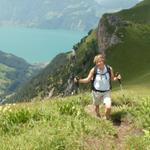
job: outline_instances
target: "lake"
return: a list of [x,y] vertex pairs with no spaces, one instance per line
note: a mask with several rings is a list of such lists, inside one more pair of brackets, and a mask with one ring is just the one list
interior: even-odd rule
[[25,28],[19,28],[1,27],[0,30],[0,50],[4,52],[11,53],[17,56],[24,58],[27,62],[32,63],[47,62],[51,61],[53,57],[62,52],[66,52],[72,49],[73,45],[80,41],[80,39],[86,35],[88,33],[84,32],[73,31],[63,30],[49,30],[45,29]]

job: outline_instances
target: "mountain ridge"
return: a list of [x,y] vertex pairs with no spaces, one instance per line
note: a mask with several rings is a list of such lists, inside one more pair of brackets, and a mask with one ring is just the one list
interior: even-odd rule
[[34,75],[38,73],[40,69],[41,68],[37,68],[37,65],[32,65],[27,62],[22,58],[16,56],[10,53],[6,53],[2,51],[0,51],[0,96],[4,96],[12,93],[16,91],[17,88],[21,86],[27,81]]
[[127,0],[115,0],[115,4],[114,6],[114,1],[110,0],[107,2],[103,1],[98,3],[97,1],[83,0],[75,0],[77,1],[69,0],[64,0],[60,2],[59,0],[51,1],[53,0],[34,0],[33,2],[29,0],[24,0],[20,1],[14,0],[15,1],[5,0],[0,0],[0,11],[1,9],[0,18],[0,25],[3,26],[9,25],[7,26],[15,25],[13,26],[33,27],[50,29],[58,29],[79,30],[83,30],[87,31],[94,27],[95,27],[98,22],[99,18],[104,12],[108,11],[115,10],[121,7],[126,8],[128,8],[134,4],[139,0],[133,0],[129,2],[124,2]]
[[[73,52],[64,53],[62,58],[64,57],[66,58],[64,63],[58,67],[56,63],[60,61],[61,57],[56,57],[53,65],[57,68],[51,73],[39,78],[33,78],[31,83],[27,84],[23,89],[19,91],[15,98],[24,101],[28,100],[29,101],[33,98],[37,96],[44,97],[50,96],[55,95],[64,96],[73,93],[75,88],[72,80],[75,75],[82,77],[87,76],[88,70],[94,66],[93,61],[94,56],[100,52],[100,50],[105,53],[106,57],[106,63],[110,65],[115,69],[113,70],[121,73],[123,78],[123,84],[127,86],[131,84],[141,86],[145,84],[149,87],[150,75],[149,68],[150,64],[149,60],[150,52],[149,53],[150,29],[149,20],[145,23],[140,24],[130,20],[126,16],[119,14],[123,12],[117,12],[119,13],[104,14],[100,21],[99,25],[97,29],[90,30],[87,36],[83,38],[80,42],[76,44],[73,48],[76,54],[75,60],[70,59]],[[80,85],[80,90],[85,90],[89,89],[90,85]],[[140,7],[144,10],[142,3],[146,3],[144,1],[140,3]],[[33,93],[28,93],[29,87],[32,92]],[[48,65],[47,70],[52,70]],[[126,11],[130,12],[134,7]],[[142,76],[147,78],[143,80]],[[99,34],[100,31],[104,34]],[[139,13],[136,10],[135,13]],[[34,93],[34,95],[31,94]]]

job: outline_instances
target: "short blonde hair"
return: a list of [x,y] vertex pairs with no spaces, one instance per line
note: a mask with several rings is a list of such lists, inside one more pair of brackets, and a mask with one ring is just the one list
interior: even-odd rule
[[105,61],[105,58],[103,54],[99,54],[95,56],[93,62],[95,65],[97,63],[99,59],[103,59],[101,60]]

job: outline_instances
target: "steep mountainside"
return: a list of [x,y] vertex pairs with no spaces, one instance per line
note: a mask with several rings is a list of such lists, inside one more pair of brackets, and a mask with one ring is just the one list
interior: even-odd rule
[[96,36],[96,32],[95,30],[88,32],[89,36],[83,38],[80,42],[75,45],[74,44],[75,54],[74,56],[74,52],[70,52],[57,55],[49,65],[36,76],[28,83],[22,88],[18,90],[17,94],[15,94],[11,99],[10,97],[9,101],[29,101],[33,98],[37,96],[44,97],[50,97],[53,95],[66,95],[71,94],[72,90],[74,87],[72,78],[76,75],[85,75],[87,72],[87,68],[91,68],[92,67],[93,57],[98,51]]
[[41,69],[40,68],[36,68],[38,67],[36,66],[31,65],[28,63],[23,59],[15,56],[11,54],[5,53],[1,51],[0,52],[0,95],[2,95],[9,94],[13,92],[20,86],[28,80]]
[[[10,25],[30,27],[47,28],[53,28],[53,29],[57,28],[61,29],[84,30],[88,30],[90,29],[97,24],[98,21],[100,16],[105,12],[122,8],[127,8],[133,6],[136,2],[137,4],[138,0],[131,0],[128,2],[125,0],[111,0],[103,1],[105,0],[99,1],[95,0],[60,0],[47,0],[20,0],[22,1],[16,0],[0,0],[0,25],[3,26]],[[113,5],[115,4],[113,3],[117,4],[119,5]]]
[[[150,72],[149,68],[150,64],[149,57],[150,59],[150,26],[147,11],[145,15],[147,18],[144,22],[140,21],[140,15],[144,15],[145,6],[150,8],[150,3],[146,0],[131,9],[121,11],[117,13],[109,14],[104,14],[101,20],[97,29],[89,32],[87,37],[83,38],[78,44],[74,45],[75,54],[70,52],[57,56],[52,63],[48,66],[44,72],[44,76],[41,75],[32,79],[32,82],[29,83],[17,93],[12,99],[18,101],[29,100],[36,96],[41,96],[43,97],[55,95],[67,95],[72,93],[75,88],[73,84],[73,76],[78,75],[82,77],[85,77],[93,65],[93,59],[94,55],[100,52],[105,52],[107,63],[114,67],[114,71],[118,71],[122,74],[123,80],[123,85],[138,85],[140,89],[144,86],[150,87]],[[131,10],[135,14],[139,16],[139,20],[137,19],[130,20]],[[80,89],[90,88],[88,86],[80,85]],[[138,9],[143,10],[143,14],[139,13]],[[53,65],[55,68],[52,72],[50,71]],[[123,12],[127,12],[125,16]],[[64,58],[63,62],[59,63]]]
[[121,71],[124,77],[124,80],[128,81],[135,80],[137,81],[136,78],[138,78],[138,81],[142,83],[143,78],[144,79],[143,84],[146,80],[150,80],[150,72],[149,68],[150,62],[149,60],[150,56],[150,42],[149,44],[150,38],[150,2],[149,0],[145,0],[137,5],[131,9],[121,11],[117,13],[111,14],[105,14],[101,20],[99,24],[98,31],[98,41],[100,49],[99,50],[106,53],[106,58],[107,56],[108,63],[110,63],[116,68]]

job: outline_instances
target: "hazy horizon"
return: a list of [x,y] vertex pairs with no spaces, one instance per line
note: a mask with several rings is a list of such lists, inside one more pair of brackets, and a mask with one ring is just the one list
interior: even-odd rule
[[0,50],[5,51],[3,52],[11,53],[26,60],[27,62],[31,63],[48,62],[59,53],[68,51],[72,49],[73,45],[77,43],[87,34],[89,30],[97,26],[99,20],[102,14],[106,12],[112,12],[123,9],[131,7],[140,1],[138,0],[132,0],[128,1],[124,0],[92,0],[75,0],[77,1],[69,0],[62,1],[58,4],[59,0],[54,1],[50,0],[34,0],[32,3],[32,0],[24,0],[20,1],[16,0],[0,0]]

